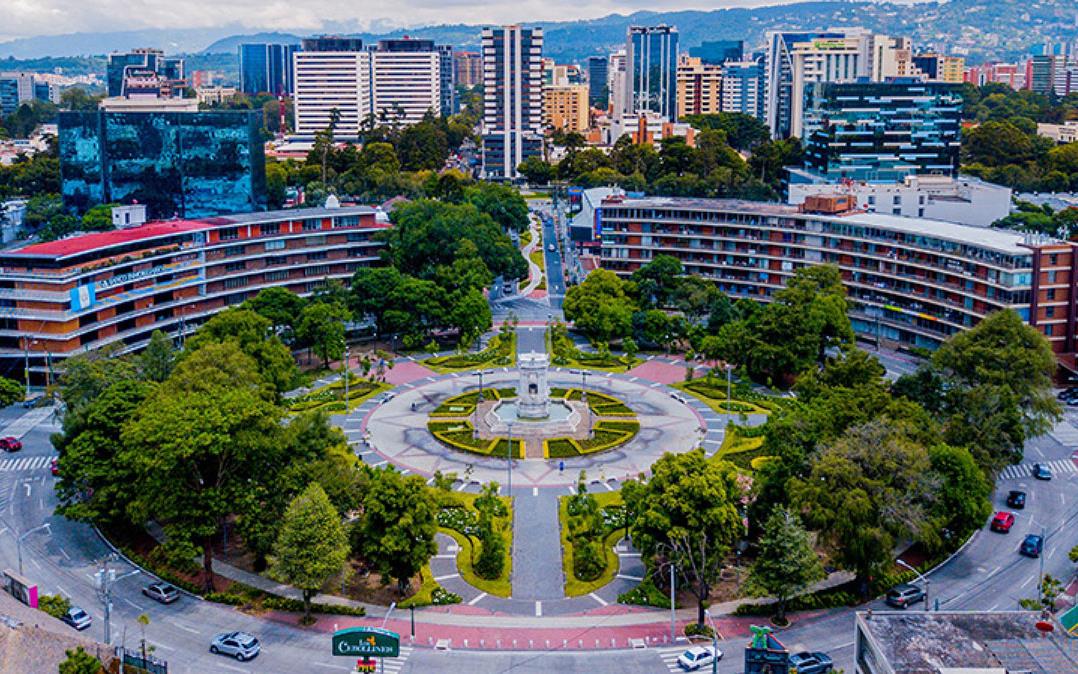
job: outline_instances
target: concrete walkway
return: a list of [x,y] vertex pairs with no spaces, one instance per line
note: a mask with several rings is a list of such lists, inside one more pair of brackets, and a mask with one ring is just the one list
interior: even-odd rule
[[564,598],[564,573],[562,560],[558,511],[558,495],[549,490],[529,491],[523,494],[517,492],[514,497],[513,528],[513,555],[512,597],[519,600],[533,600],[537,602],[536,615],[541,615],[540,601]]

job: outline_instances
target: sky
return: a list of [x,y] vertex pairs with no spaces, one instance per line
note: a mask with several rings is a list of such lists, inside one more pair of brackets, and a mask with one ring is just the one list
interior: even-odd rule
[[383,30],[444,23],[503,23],[592,18],[614,13],[626,14],[642,10],[717,9],[726,7],[772,5],[789,0],[614,0],[453,0],[0,0],[0,40],[46,35],[59,35],[77,32],[106,32],[155,28],[209,28],[235,24],[249,30],[318,31],[323,30],[358,31],[373,27]]

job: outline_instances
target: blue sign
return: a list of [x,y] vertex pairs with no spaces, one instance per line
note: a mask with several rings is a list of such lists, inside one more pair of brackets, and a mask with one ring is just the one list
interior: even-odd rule
[[88,284],[78,286],[69,290],[70,296],[70,307],[71,311],[80,311],[92,307],[96,302],[96,297],[95,284],[92,282]]

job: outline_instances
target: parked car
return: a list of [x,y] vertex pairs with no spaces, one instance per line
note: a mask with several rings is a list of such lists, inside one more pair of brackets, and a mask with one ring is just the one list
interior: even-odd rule
[[1006,502],[1009,507],[1020,509],[1024,509],[1026,501],[1026,495],[1025,491],[1013,490],[1008,493],[1008,496]]
[[712,646],[693,646],[679,656],[677,662],[680,667],[686,671],[694,671],[706,666],[711,666],[715,660],[721,660],[723,655],[721,650],[716,651]]
[[825,653],[821,652],[806,652],[793,653],[789,658],[788,663],[792,672],[797,672],[797,674],[822,674],[833,671],[833,662],[831,657]]
[[20,440],[12,436],[8,436],[6,437],[0,438],[0,449],[7,452],[16,452],[21,450],[23,446]]
[[161,603],[168,604],[175,602],[180,598],[180,594],[177,588],[167,583],[161,582],[157,582],[146,586],[141,590],[144,595]]
[[1078,407],[1078,395],[1073,395],[1068,397],[1062,401],[1065,405],[1074,407]]
[[1001,511],[996,513],[992,520],[990,527],[992,531],[1003,533],[1009,533],[1015,521],[1015,517],[1013,513]]
[[1032,470],[1032,474],[1035,479],[1042,480],[1052,480],[1052,474],[1051,470],[1047,465],[1039,463],[1035,463]]
[[908,583],[904,583],[894,587],[888,591],[885,600],[888,605],[898,608],[904,609],[914,603],[924,600],[925,596],[923,589],[916,585]]
[[216,635],[213,639],[209,649],[211,653],[231,656],[240,661],[245,661],[255,657],[260,653],[260,641],[252,635],[244,632],[231,632]]
[[92,625],[92,617],[82,609],[76,606],[72,606],[61,618],[62,621],[77,630],[81,631],[88,628]]
[[1039,557],[1043,550],[1044,540],[1042,536],[1034,534],[1029,534],[1024,539],[1019,549],[1019,553],[1022,555],[1035,558]]
[[1078,397],[1078,387],[1069,387],[1057,394],[1057,399],[1062,402],[1065,402],[1071,398]]

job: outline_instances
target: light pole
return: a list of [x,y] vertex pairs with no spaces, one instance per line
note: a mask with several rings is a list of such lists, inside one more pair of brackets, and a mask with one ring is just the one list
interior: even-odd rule
[[726,373],[727,385],[727,402],[726,406],[727,418],[727,425],[728,427],[730,422],[732,387],[731,378],[734,365],[730,363],[724,363],[723,367]]
[[20,534],[16,534],[17,544],[18,569],[21,576],[23,573],[22,543],[29,535],[43,529],[49,529],[51,523],[47,522]]
[[671,605],[670,620],[671,644],[676,643],[676,591],[675,564],[671,563],[670,566],[670,601]]
[[592,438],[591,424],[590,407],[587,400],[586,380],[589,373],[585,370],[581,369],[582,370],[571,370],[570,374],[580,374],[582,383],[581,390],[582,390],[581,399],[585,408],[585,426],[588,431],[588,437]]
[[512,431],[513,425],[512,421],[507,423],[508,433],[507,462],[507,494],[511,499],[512,491]]
[[349,410],[349,390],[350,370],[349,366],[350,352],[350,348],[346,345],[344,352],[344,373],[345,391],[345,402],[346,414]]
[[117,578],[115,570],[109,570],[108,565],[110,558],[106,557],[102,562],[102,568],[98,572],[95,578],[95,582],[101,594],[104,607],[104,639],[105,643],[111,645],[111,593],[112,585],[117,582],[133,575],[139,574],[140,570],[136,569]]
[[926,577],[919,571],[911,565],[900,559],[896,559],[896,563],[901,566],[916,573],[918,577],[924,584],[924,589],[925,593],[924,600],[924,609],[926,612],[930,610],[929,595],[929,586],[930,582],[928,578]]
[[713,658],[712,663],[712,674],[718,674],[718,663],[719,659],[718,638],[719,634],[715,625],[709,609],[705,609],[705,616],[710,624],[713,632],[712,646],[713,650],[712,654]]
[[473,411],[473,437],[478,437],[479,428],[478,427],[479,407],[483,400],[483,378],[484,374],[491,374],[494,370],[478,370],[477,373],[479,380],[479,391],[476,405]]

